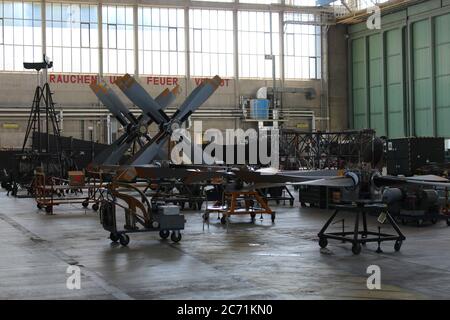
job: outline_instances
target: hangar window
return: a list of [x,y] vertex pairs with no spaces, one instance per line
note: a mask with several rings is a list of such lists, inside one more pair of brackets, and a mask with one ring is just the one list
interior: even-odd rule
[[11,71],[24,71],[23,62],[42,61],[41,31],[41,4],[37,2],[20,2],[0,1],[0,29],[1,33],[0,38],[0,70]]
[[[273,74],[272,61],[270,58],[272,52],[275,59],[275,74],[278,78],[280,74],[279,59],[279,13],[272,13],[272,20],[270,12],[238,11],[238,41],[239,63],[239,76],[243,78],[272,78]],[[272,29],[271,26],[271,19],[272,21]]]
[[[47,48],[46,53],[53,62],[53,71],[59,72],[76,73],[96,73],[99,71],[98,62],[98,29],[97,6],[93,5],[69,3],[46,3],[46,38]],[[42,61],[40,55],[38,61]]]
[[103,71],[107,74],[117,74],[134,73],[134,47],[133,12],[133,8],[129,6],[104,5],[102,8],[103,60]]
[[284,18],[284,66],[286,79],[318,79],[321,75],[321,27],[315,24],[315,16],[311,14],[285,13]]
[[192,9],[189,11],[190,31],[190,71],[192,76],[210,76],[219,75],[222,77],[233,77],[234,73],[233,52],[233,16],[232,11],[224,10],[214,10]]
[[184,23],[184,10],[173,8],[162,8],[138,7],[138,35],[139,73],[146,75],[185,75],[185,46]]

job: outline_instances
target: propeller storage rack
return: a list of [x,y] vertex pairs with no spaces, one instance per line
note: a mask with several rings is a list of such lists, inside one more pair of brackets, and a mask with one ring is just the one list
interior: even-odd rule
[[[377,254],[382,252],[380,244],[385,241],[395,241],[394,250],[399,251],[405,238],[395,221],[387,210],[387,205],[383,203],[367,199],[360,199],[349,203],[340,204],[335,206],[335,211],[327,221],[318,234],[320,247],[325,248],[328,244],[328,239],[343,241],[343,243],[352,243],[352,252],[356,255],[360,254],[362,248],[366,243],[373,242],[378,243]],[[328,228],[334,223],[339,222],[334,220],[340,212],[349,213],[355,215],[355,222],[353,231],[345,231],[345,220],[342,220],[342,231],[338,232],[327,232]],[[379,226],[378,232],[368,230],[367,221],[367,214],[375,214],[379,215],[378,222],[382,224],[386,222],[393,228],[396,234],[382,233]],[[362,220],[362,230],[360,230],[360,217]]]

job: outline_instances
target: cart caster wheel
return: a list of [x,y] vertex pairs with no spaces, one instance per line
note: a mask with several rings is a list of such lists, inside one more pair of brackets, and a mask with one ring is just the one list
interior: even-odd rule
[[109,237],[112,242],[117,243],[118,240],[119,242],[120,236],[120,235],[116,233],[112,233],[111,231],[110,236],[111,237]]
[[173,231],[171,235],[171,240],[176,243],[180,241],[182,237],[180,232],[179,231],[175,232],[177,231]]
[[274,213],[272,213],[271,216],[272,223],[274,223],[275,222],[276,214]]
[[397,240],[395,243],[394,248],[396,252],[400,251],[402,245],[402,241],[401,240]]
[[84,208],[88,207],[88,203],[89,205],[88,201],[86,201],[82,202],[83,209]]
[[405,219],[401,219],[402,226],[403,225],[407,225],[407,220]]
[[416,223],[418,224],[416,225],[420,227],[421,226],[422,226],[424,221],[422,220],[424,219],[418,219]]
[[40,204],[37,204],[37,208],[40,210],[44,207]]
[[446,220],[447,226],[450,226],[450,219],[448,219]]
[[279,205],[280,204],[280,200],[276,200],[276,204]]
[[92,210],[97,211],[99,209],[99,205],[96,203],[95,202],[92,206]]
[[432,218],[431,220],[432,224],[436,224],[438,220],[436,219],[438,218]]
[[226,224],[226,217],[224,216],[222,216],[220,220],[221,224]]
[[352,250],[353,254],[358,255],[360,254],[361,250],[362,249],[360,244],[358,242],[356,245],[355,243],[352,247]]
[[251,222],[255,222],[256,214],[250,214],[251,218]]
[[322,248],[326,248],[328,244],[328,240],[325,238],[323,237],[319,239],[319,246]]
[[46,206],[45,210],[47,213],[51,213],[52,211],[52,206]]
[[168,230],[161,230],[159,233],[160,237],[163,239],[167,239],[169,237],[170,233]]
[[292,200],[290,200],[290,206],[293,207],[294,203],[294,201]]
[[203,203],[203,201],[198,201],[197,204],[197,210],[201,210]]
[[119,237],[119,241],[122,246],[127,246],[129,244],[130,240],[129,236],[126,234],[120,234]]

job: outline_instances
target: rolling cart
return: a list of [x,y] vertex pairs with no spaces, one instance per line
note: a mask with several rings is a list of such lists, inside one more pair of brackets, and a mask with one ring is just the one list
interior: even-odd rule
[[[405,238],[398,226],[387,210],[387,206],[380,202],[375,202],[372,200],[357,200],[350,203],[336,205],[335,210],[318,234],[320,247],[325,248],[328,244],[328,239],[339,240],[343,242],[347,242],[352,244],[352,250],[353,254],[357,255],[361,252],[362,246],[369,242],[378,242],[378,247],[377,252],[382,252],[380,246],[381,242],[388,241],[395,241],[394,250],[399,251]],[[342,221],[342,231],[338,232],[326,232],[330,225],[334,222],[337,215],[342,212],[346,212],[355,216],[355,223],[353,231],[345,231],[344,219]],[[367,223],[367,213],[379,214],[378,221],[382,223],[386,222],[392,226],[397,234],[392,234],[382,233],[379,226],[378,232],[368,230]],[[360,225],[360,218],[362,218],[362,230],[359,229]]]

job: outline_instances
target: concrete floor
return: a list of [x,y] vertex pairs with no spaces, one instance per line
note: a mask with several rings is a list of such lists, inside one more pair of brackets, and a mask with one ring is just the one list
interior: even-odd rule
[[[273,225],[268,217],[250,225],[248,217],[232,217],[228,231],[212,214],[210,226],[203,226],[201,212],[185,211],[187,222],[182,241],[177,244],[159,239],[158,233],[132,234],[129,246],[111,245],[108,236],[99,223],[97,213],[74,206],[57,207],[53,216],[37,210],[34,200],[11,198],[0,192],[0,299],[334,299],[338,298],[349,299],[407,299],[450,298],[450,231],[445,222],[423,227],[407,226],[401,227],[407,238],[400,252],[394,252],[392,242],[383,244],[384,254],[375,254],[376,244],[368,244],[359,256],[353,256],[350,245],[332,241],[326,249],[319,249],[316,235],[329,215],[327,211],[309,208],[300,209],[297,202],[293,208],[287,206],[272,206],[277,213],[277,220]],[[82,271],[80,291],[66,289],[67,269],[68,265],[79,265]],[[367,267],[374,264],[381,268],[381,290],[367,290]],[[376,219],[371,217],[368,225],[376,227]]]

